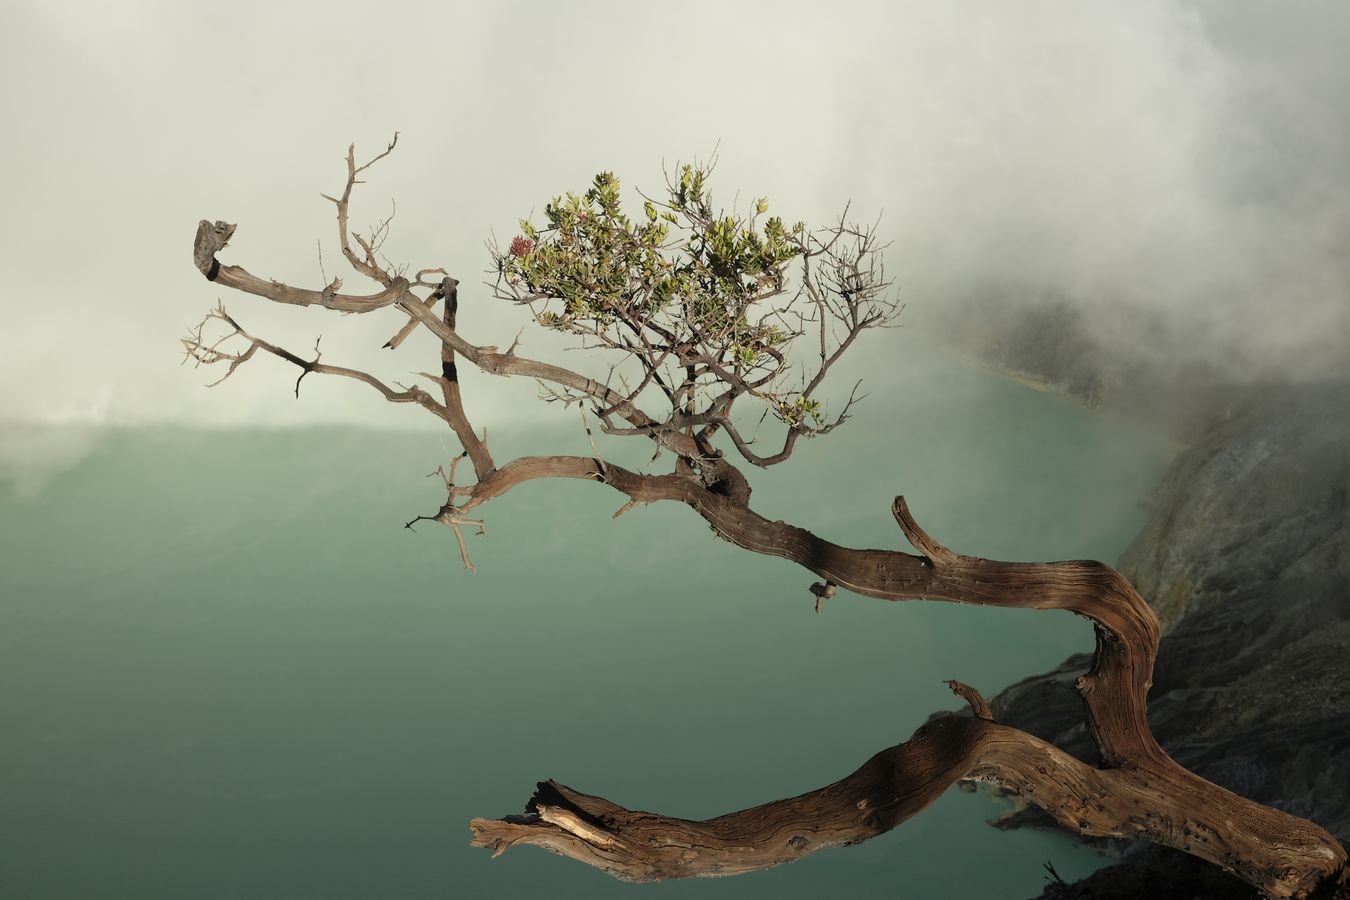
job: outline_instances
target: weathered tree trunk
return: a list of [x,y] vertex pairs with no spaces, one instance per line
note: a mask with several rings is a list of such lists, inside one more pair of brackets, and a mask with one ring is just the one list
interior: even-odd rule
[[933,802],[955,781],[968,778],[1001,785],[1039,804],[1066,827],[1087,835],[1135,838],[1171,845],[1212,860],[1276,897],[1308,896],[1342,861],[1325,833],[1285,814],[1250,803],[1174,766],[1160,770],[1096,769],[1023,732],[976,717],[947,716],[925,725],[906,743],[881,751],[850,776],[816,791],[698,823],[630,810],[550,781],[541,783],[523,815],[500,820],[473,820],[474,844],[499,853],[517,844],[535,844],[586,863],[624,880],[645,881],[684,877],[733,875],[793,861],[818,850],[856,843],[889,831]]
[[542,782],[523,816],[472,821],[473,843],[499,853],[517,844],[535,844],[633,881],[736,874],[789,862],[822,848],[855,843],[886,832],[926,807],[958,779],[975,779],[1008,788],[1045,809],[1062,825],[1085,835],[1139,839],[1178,848],[1223,867],[1273,898],[1349,895],[1345,849],[1319,825],[1225,791],[1176,764],[1156,743],[1147,724],[1145,702],[1159,635],[1156,618],[1126,580],[1111,568],[1097,562],[1007,563],[955,555],[918,528],[901,497],[893,510],[909,541],[925,555],[842,548],[781,522],[771,522],[706,492],[651,490],[650,476],[635,476],[609,466],[609,484],[637,499],[682,498],[733,544],[798,562],[835,584],[866,595],[888,599],[923,598],[1009,607],[1068,609],[1092,619],[1096,627],[1097,649],[1092,669],[1078,680],[1088,722],[1102,755],[1103,769],[1090,766],[1036,737],[992,721],[987,703],[972,689],[953,681],[953,689],[971,702],[975,717],[947,716],[922,727],[909,741],[878,753],[853,774],[817,791],[697,823],[634,811],[551,782]]

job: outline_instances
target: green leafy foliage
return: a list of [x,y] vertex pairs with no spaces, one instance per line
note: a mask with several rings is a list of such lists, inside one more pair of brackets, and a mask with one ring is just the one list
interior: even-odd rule
[[665,203],[645,199],[638,222],[624,212],[619,178],[608,172],[599,173],[584,194],[566,193],[546,205],[541,225],[520,221],[521,235],[497,261],[502,278],[518,300],[537,304],[536,320],[546,327],[579,334],[604,334],[626,323],[649,327],[677,343],[682,341],[703,352],[715,348],[718,361],[747,370],[762,361],[765,349],[787,341],[785,330],[755,320],[755,305],[781,293],[783,267],[803,252],[805,229],[800,223],[789,230],[778,217],[759,222],[768,207],[767,199],[758,199],[753,216],[713,214],[706,167],[683,165]]
[[[768,198],[757,197],[743,213],[715,208],[709,188],[710,166],[679,166],[663,198],[641,197],[640,214],[628,215],[619,178],[601,171],[584,192],[559,195],[546,205],[541,222],[522,221],[506,252],[496,252],[498,296],[530,307],[539,326],[578,336],[583,346],[614,351],[622,356],[606,377],[623,393],[593,408],[607,432],[651,435],[680,433],[716,459],[709,437],[723,429],[744,457],[761,466],[787,459],[796,438],[827,433],[846,419],[857,389],[828,421],[816,392],[831,366],[863,330],[888,325],[900,308],[884,295],[888,285],[880,265],[875,230],[840,222],[810,233],[801,221],[790,225],[770,211]],[[761,403],[763,411],[789,428],[782,450],[762,456],[749,448],[755,437],[742,435],[731,411],[742,396]],[[799,369],[789,356],[793,343],[811,331],[808,362]],[[551,395],[570,403],[595,394],[576,388]],[[651,400],[665,407],[653,416],[634,408]],[[782,383],[795,371],[801,379],[796,386]],[[789,271],[797,284],[789,290]]]
[[777,400],[773,407],[776,416],[787,425],[794,427],[799,427],[807,425],[819,425],[824,419],[823,408],[819,400],[796,395],[790,398]]

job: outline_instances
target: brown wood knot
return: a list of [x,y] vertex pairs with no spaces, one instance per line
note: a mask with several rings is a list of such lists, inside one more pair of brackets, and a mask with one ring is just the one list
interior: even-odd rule
[[823,600],[835,597],[837,585],[834,581],[827,580],[824,584],[818,582],[811,585],[809,591],[816,596],[815,607],[815,611],[818,615],[823,609]]

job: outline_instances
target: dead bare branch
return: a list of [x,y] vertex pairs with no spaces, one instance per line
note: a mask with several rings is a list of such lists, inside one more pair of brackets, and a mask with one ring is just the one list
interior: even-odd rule
[[397,277],[379,265],[375,254],[387,231],[392,215],[373,231],[370,239],[356,233],[355,237],[365,256],[359,258],[352,249],[348,226],[350,198],[355,185],[361,183],[357,176],[392,153],[398,141],[397,131],[385,150],[359,167],[355,160],[355,144],[350,145],[346,159],[348,174],[344,190],[340,198],[322,194],[322,196],[336,205],[340,246],[349,263],[359,272],[387,287],[391,287]]
[[[225,362],[229,364],[226,373],[208,386],[215,386],[226,380],[243,364],[251,359],[259,349],[301,368],[301,373],[295,385],[295,393],[298,398],[300,382],[307,374],[313,373],[339,376],[359,381],[375,389],[389,402],[417,404],[443,420],[448,420],[449,411],[418,387],[395,390],[370,374],[360,370],[321,363],[316,349],[315,360],[306,360],[283,348],[250,334],[219,304],[181,341],[185,350],[185,361],[192,360],[195,367]],[[205,329],[212,320],[223,322],[228,329],[211,343],[205,336]],[[223,345],[236,339],[247,344],[241,351],[233,352],[223,349]]]
[[469,518],[464,515],[464,509],[456,505],[456,499],[461,496],[472,496],[473,492],[471,488],[463,488],[456,485],[455,478],[457,467],[470,454],[466,451],[452,458],[449,473],[441,465],[427,477],[438,476],[443,480],[447,493],[447,499],[438,512],[430,516],[420,515],[405,523],[404,528],[415,532],[415,525],[422,521],[430,521],[445,525],[451,529],[455,537],[463,565],[470,573],[476,573],[476,568],[472,562],[463,531],[464,527],[475,527],[480,535],[486,534],[486,523],[482,520]]

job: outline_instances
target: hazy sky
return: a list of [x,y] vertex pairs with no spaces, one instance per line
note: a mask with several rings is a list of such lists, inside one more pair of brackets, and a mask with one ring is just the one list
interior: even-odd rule
[[[631,186],[659,188],[662,165],[721,149],[715,192],[724,201],[767,194],[784,217],[820,221],[848,200],[895,242],[887,259],[916,323],[946,300],[989,285],[1049,285],[1086,304],[1162,314],[1178,333],[1260,364],[1325,357],[1328,346],[1346,347],[1350,239],[1350,6],[1326,2],[1134,2],[678,3],[342,3],[18,2],[0,34],[0,101],[5,188],[0,244],[5,296],[0,304],[0,421],[263,423],[315,420],[410,424],[416,413],[385,407],[354,385],[309,383],[298,404],[290,395],[292,371],[260,360],[209,392],[210,372],[179,368],[179,337],[219,298],[251,329],[305,351],[321,333],[327,361],[372,365],[394,380],[426,367],[429,356],[376,350],[399,324],[396,312],[345,318],[318,310],[284,309],[207,284],[191,265],[189,247],[200,217],[239,223],[225,259],[261,275],[318,287],[317,239],[330,277],[339,270],[331,205],[318,196],[341,188],[346,144],[375,152],[399,129],[401,144],[359,193],[353,220],[364,225],[399,204],[388,255],[415,268],[444,265],[462,278],[460,327],[475,342],[508,344],[517,327],[476,283],[488,260],[482,243],[563,190],[581,188],[598,169],[613,169]],[[533,415],[532,388],[504,393],[499,380],[470,380],[470,410],[485,424]],[[919,329],[886,333],[860,352],[887,367]]]

